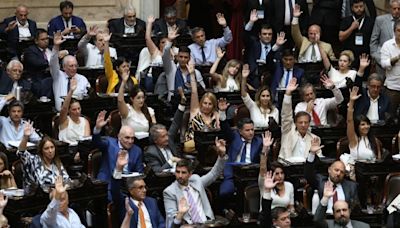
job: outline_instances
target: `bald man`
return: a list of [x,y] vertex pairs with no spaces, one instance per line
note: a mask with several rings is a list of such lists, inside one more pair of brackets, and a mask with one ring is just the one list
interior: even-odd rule
[[335,196],[328,199],[326,205],[327,209],[327,213],[332,214],[333,210],[334,201],[339,200],[344,200],[349,204],[351,208],[357,207],[359,206],[359,202],[357,186],[356,182],[345,179],[345,167],[344,163],[340,161],[336,161],[331,164],[328,169],[328,177],[316,173],[316,165],[319,161],[319,157],[315,155],[315,153],[310,151],[304,168],[305,174],[304,174],[307,181],[311,185],[313,189],[317,189],[321,199],[323,195],[326,182],[332,185],[336,191]]
[[323,196],[318,207],[314,216],[315,227],[322,228],[338,228],[342,227],[365,228],[371,227],[366,223],[350,219],[350,215],[351,211],[347,202],[343,200],[337,200],[334,205],[333,209],[333,213],[334,219],[325,220],[326,215],[327,207],[329,199],[333,198],[335,194],[334,185],[330,182],[326,182],[324,186]]
[[[116,179],[120,179],[122,173],[136,172],[143,173],[142,151],[140,147],[134,145],[134,140],[135,134],[133,129],[129,126],[122,126],[118,134],[118,138],[108,137],[101,137],[100,133],[102,128],[106,125],[110,118],[105,119],[106,111],[101,111],[98,116],[96,121],[96,125],[93,132],[93,141],[94,145],[102,151],[102,160],[100,168],[97,179],[105,181],[110,183],[112,176]],[[123,168],[121,172],[116,170],[115,166],[117,159],[119,153],[124,153],[128,162]],[[109,184],[109,199],[111,202],[110,186]]]
[[4,19],[0,24],[0,30],[1,38],[6,39],[9,46],[10,51],[13,57],[17,57],[17,46],[20,40],[26,40],[31,38],[35,36],[37,27],[36,22],[27,18],[29,13],[28,8],[24,5],[18,5],[15,12],[15,16],[9,17]]

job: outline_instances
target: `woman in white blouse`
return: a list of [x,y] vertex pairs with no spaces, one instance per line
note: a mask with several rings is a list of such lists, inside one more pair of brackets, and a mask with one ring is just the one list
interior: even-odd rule
[[254,127],[258,128],[263,127],[268,127],[270,118],[271,116],[276,123],[279,123],[279,111],[273,104],[273,100],[272,95],[270,90],[267,86],[263,86],[259,88],[255,96],[255,102],[252,100],[247,92],[246,85],[247,87],[247,78],[250,72],[248,64],[244,64],[242,72],[241,95],[244,103],[249,110],[251,118],[254,123]]
[[242,65],[239,60],[233,59],[227,62],[221,74],[216,73],[217,68],[219,64],[225,53],[218,46],[217,51],[217,58],[214,63],[210,69],[210,74],[213,80],[216,84],[214,87],[214,91],[223,92],[228,92],[239,91],[242,75],[241,76]]
[[341,52],[338,62],[338,70],[333,67],[332,66],[329,59],[327,55],[319,44],[319,48],[325,69],[328,73],[329,78],[331,79],[337,88],[345,88],[346,86],[347,78],[350,78],[354,82],[356,81],[356,77],[363,77],[366,68],[369,66],[370,62],[367,54],[362,54],[360,57],[360,65],[358,71],[352,70],[351,67],[352,63],[354,60],[354,56],[353,52],[349,50],[345,50]]

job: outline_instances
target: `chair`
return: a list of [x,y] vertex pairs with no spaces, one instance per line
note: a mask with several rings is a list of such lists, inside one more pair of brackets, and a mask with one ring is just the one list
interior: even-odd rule
[[249,185],[251,186],[247,186],[244,191],[245,201],[245,205],[244,212],[246,213],[257,214],[259,213],[260,205],[260,195],[259,186],[257,185]]
[[238,121],[241,119],[246,118],[250,118],[250,112],[247,107],[243,104],[242,104],[237,107],[237,111],[236,114],[234,118],[234,125],[237,126]]
[[14,178],[18,188],[21,189],[23,188],[23,171],[24,173],[23,165],[22,161],[19,159],[15,161],[12,164],[11,170],[14,176]]
[[105,93],[107,92],[108,82],[108,81],[105,75],[101,75],[97,77],[96,82],[96,93]]
[[109,115],[111,116],[111,118],[109,122],[107,127],[106,134],[109,136],[115,137],[117,136],[122,125],[121,122],[121,117],[118,109],[111,111]]
[[392,155],[398,154],[400,151],[400,147],[399,134],[397,134],[393,137],[392,142],[392,146],[391,151]]
[[60,118],[59,114],[55,114],[57,115],[53,116],[51,125],[52,127],[52,138],[57,139],[58,141],[59,137],[58,139],[59,133],[59,123],[60,125],[59,116]]
[[342,154],[348,152],[349,152],[349,142],[347,137],[342,137],[344,138],[340,138],[337,143],[336,148],[336,159],[339,159]]
[[386,177],[385,183],[384,186],[384,191],[382,203],[387,206],[388,205],[390,204],[395,197],[397,197],[398,194],[400,194],[400,172],[396,172],[394,173],[389,173]]
[[278,138],[273,142],[272,149],[272,161],[276,161],[278,159],[281,146],[281,140],[282,139]]
[[99,171],[101,165],[101,161],[102,155],[101,151],[97,149],[95,149],[91,151],[88,156],[88,163],[87,170],[88,176],[90,179],[94,179],[96,178]]

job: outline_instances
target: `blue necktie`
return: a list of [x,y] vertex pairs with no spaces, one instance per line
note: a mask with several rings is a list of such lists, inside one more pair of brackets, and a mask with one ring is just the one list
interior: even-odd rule
[[267,57],[270,50],[269,45],[266,45],[264,46],[265,50],[265,60],[267,60]]
[[241,155],[241,159],[240,161],[241,163],[245,163],[246,161],[246,151],[247,143],[248,142],[244,141],[242,147]]
[[287,86],[289,81],[290,73],[291,70],[289,68],[287,71],[285,83],[285,89]]

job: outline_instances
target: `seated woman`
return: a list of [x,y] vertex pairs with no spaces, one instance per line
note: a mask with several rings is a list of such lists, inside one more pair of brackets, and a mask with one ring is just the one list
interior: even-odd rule
[[0,152],[0,189],[5,189],[13,187],[17,187],[13,174],[8,169],[9,165],[8,163],[8,159],[6,154],[2,152]]
[[119,89],[118,98],[118,109],[120,113],[121,117],[121,121],[122,125],[129,125],[134,129],[135,133],[135,137],[138,139],[148,138],[149,134],[149,130],[152,124],[156,124],[156,120],[154,110],[146,105],[145,100],[145,92],[138,87],[135,87],[130,93],[130,98],[131,104],[126,104],[124,97],[124,88],[128,80],[129,76],[129,71],[122,74],[122,81],[121,85]]
[[220,129],[219,114],[217,108],[217,101],[216,96],[212,93],[208,92],[204,94],[199,103],[197,88],[197,84],[194,65],[190,63],[187,67],[190,74],[191,93],[190,112],[189,120],[188,124],[188,128],[185,134],[184,152],[189,153],[195,151],[194,136],[195,131],[209,130]]
[[221,74],[216,73],[217,68],[221,60],[225,53],[225,52],[222,51],[220,47],[218,47],[217,50],[217,58],[211,68],[209,72],[213,80],[216,84],[214,87],[214,91],[218,92],[222,92],[237,91],[240,89],[241,77],[242,79],[241,72],[241,68],[242,68],[241,64],[238,60],[234,59],[228,61],[223,70]]
[[[105,48],[104,49],[104,63],[105,75],[107,79],[108,83],[107,89],[106,93],[109,94],[118,92],[121,85],[122,75],[130,70],[130,62],[126,58],[122,57],[118,57],[113,63],[110,56],[109,47],[109,43],[111,35],[107,33],[104,33],[103,36]],[[134,76],[130,76],[130,81],[129,79],[123,88],[126,93],[132,90],[134,86],[138,84],[138,80]]]
[[30,122],[25,124],[23,140],[20,143],[18,150],[16,154],[21,160],[25,169],[23,174],[24,178],[24,186],[25,194],[30,195],[35,193],[38,187],[42,188],[46,192],[50,191],[50,186],[55,184],[56,178],[60,174],[63,178],[64,182],[70,182],[69,176],[64,167],[61,161],[58,156],[57,149],[56,145],[54,140],[48,137],[45,137],[42,139],[37,147],[37,154],[32,154],[26,150],[27,144],[29,137],[34,130]]
[[357,84],[361,84],[358,82],[364,74],[366,68],[369,66],[370,62],[367,55],[363,53],[360,57],[360,65],[358,71],[352,70],[350,68],[354,60],[354,56],[353,52],[349,50],[345,50],[340,53],[338,64],[338,70],[335,69],[331,64],[329,59],[327,55],[319,44],[319,48],[325,69],[329,73],[327,73],[329,77],[334,83],[337,88],[346,88],[347,77]]
[[248,95],[246,87],[247,83],[247,79],[250,72],[249,67],[246,63],[243,67],[242,74],[241,96],[244,103],[249,110],[251,118],[254,123],[254,127],[258,128],[263,127],[268,127],[270,119],[271,117],[277,123],[279,123],[279,111],[273,104],[273,100],[272,95],[270,90],[267,86],[263,86],[259,88],[255,96],[255,102],[251,99],[249,93]]
[[362,115],[358,116],[355,121],[353,120],[354,116],[354,103],[361,95],[357,94],[359,89],[358,87],[353,87],[350,93],[350,100],[348,104],[347,117],[347,137],[349,141],[349,145],[350,153],[354,160],[370,160],[381,159],[381,154],[382,148],[379,147],[378,140],[370,131],[371,123],[367,116]]

